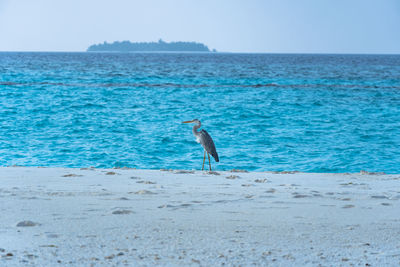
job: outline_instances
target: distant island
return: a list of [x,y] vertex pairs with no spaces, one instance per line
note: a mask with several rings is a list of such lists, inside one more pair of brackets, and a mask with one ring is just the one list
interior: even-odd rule
[[[101,44],[95,44],[90,46],[87,50],[89,52],[94,52],[101,51],[108,52],[106,51],[125,52],[132,52],[141,51],[145,52],[149,51],[160,52],[167,52],[171,51],[180,52],[210,52],[210,49],[205,45],[201,43],[191,42],[166,42],[160,39],[158,42],[139,42],[133,43],[129,41],[123,41],[121,42],[117,41],[110,43],[105,42]],[[216,52],[215,48],[211,52]]]

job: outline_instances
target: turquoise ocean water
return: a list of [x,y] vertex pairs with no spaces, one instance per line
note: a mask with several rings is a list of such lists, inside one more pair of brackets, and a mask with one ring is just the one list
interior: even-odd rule
[[182,121],[198,118],[213,138],[220,156],[220,163],[212,162],[216,170],[244,169],[262,171],[296,170],[310,172],[357,172],[361,170],[400,173],[400,55],[340,55],[177,53],[18,53],[0,52],[0,166],[19,165],[29,166],[96,167],[131,167],[153,169],[166,168],[201,169],[203,153],[201,146],[195,142],[189,125],[181,124]]

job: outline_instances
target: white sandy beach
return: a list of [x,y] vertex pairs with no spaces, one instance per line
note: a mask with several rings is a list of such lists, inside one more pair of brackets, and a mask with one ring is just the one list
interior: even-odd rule
[[163,170],[40,168],[26,167],[2,167],[0,171],[0,266],[57,266],[61,265],[86,266],[150,266],[154,265],[233,266],[266,265],[281,266],[400,266],[400,175],[371,174],[367,173],[345,174],[277,173],[263,172],[220,172],[216,173]]

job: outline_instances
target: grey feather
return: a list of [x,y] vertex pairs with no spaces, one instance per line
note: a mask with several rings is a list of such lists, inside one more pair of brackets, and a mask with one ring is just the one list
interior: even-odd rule
[[213,156],[216,162],[219,162],[219,159],[218,154],[216,150],[215,145],[211,137],[206,130],[205,131],[204,129],[199,132],[198,133],[199,140],[201,144],[206,151]]
[[[219,157],[214,144],[213,140],[207,131],[203,130],[197,131],[201,126],[201,122],[197,119],[195,119],[191,121],[182,122],[185,123],[195,123],[197,124],[193,126],[192,131],[195,137],[196,137],[196,141],[201,144],[207,153],[212,155],[217,163],[218,161],[219,163]],[[210,164],[210,171],[211,169],[211,162]]]

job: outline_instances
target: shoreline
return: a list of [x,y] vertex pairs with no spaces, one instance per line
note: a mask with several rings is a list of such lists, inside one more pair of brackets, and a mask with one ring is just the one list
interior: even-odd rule
[[[0,166],[0,170],[4,168],[21,168],[58,169],[84,170],[126,170],[149,171],[182,172],[194,173],[196,172],[209,173],[209,170],[191,169],[183,169],[161,168],[147,169],[143,169],[132,167],[114,167],[110,168],[94,167],[71,167],[49,166],[35,166],[13,165],[7,166]],[[237,173],[258,173],[281,174],[313,174],[330,175],[330,174],[345,175],[400,175],[400,174],[394,173],[387,173],[383,171],[371,171],[361,170],[358,172],[307,172],[294,170],[276,171],[254,171],[243,169],[232,169],[230,170],[213,170],[210,172],[225,173],[230,173],[228,172]]]
[[364,172],[360,173],[242,172],[221,171],[209,172],[183,170],[148,170],[121,168],[106,169],[90,168],[19,167],[0,167],[0,210],[3,218],[0,223],[0,265],[64,265],[87,266],[92,264],[98,266],[121,265],[206,265],[265,265],[270,264],[279,266],[296,265],[400,265],[400,246],[397,239],[400,234],[400,175]]

